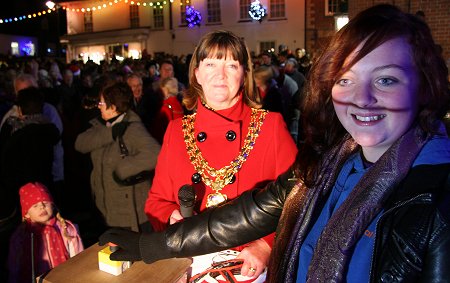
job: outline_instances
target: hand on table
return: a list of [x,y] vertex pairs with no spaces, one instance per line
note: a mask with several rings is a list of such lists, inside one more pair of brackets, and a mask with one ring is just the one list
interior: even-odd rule
[[243,249],[237,257],[244,260],[243,265],[241,269],[241,275],[251,277],[258,277],[265,269],[268,263],[271,251],[271,247],[262,239],[258,239],[258,240],[251,242],[247,247]]
[[101,235],[99,239],[99,245],[104,245],[110,242],[119,246],[119,249],[111,254],[110,257],[111,260],[120,261],[137,261],[142,260],[142,258],[139,245],[140,233],[135,232],[125,229],[118,228],[114,228],[108,230]]

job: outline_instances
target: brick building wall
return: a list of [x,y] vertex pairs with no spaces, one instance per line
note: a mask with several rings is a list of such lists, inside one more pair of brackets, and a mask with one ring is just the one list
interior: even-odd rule
[[[443,55],[446,60],[448,66],[450,69],[450,0],[348,0],[348,14],[350,19],[362,10],[377,4],[389,3],[397,6],[406,12],[414,14],[418,11],[422,11],[425,15],[425,19],[432,31],[433,36],[437,44],[441,46],[443,51]],[[306,50],[314,55],[329,39],[334,33],[334,20],[333,16],[325,16],[325,0],[306,0],[307,9],[306,10],[306,32],[305,34]]]
[[334,21],[334,17],[325,15],[325,0],[306,0],[307,9],[306,10],[306,30],[305,34],[306,38],[305,40],[306,50],[314,57],[327,42],[330,38],[335,32]]
[[414,14],[418,11],[423,11],[425,15],[425,20],[431,29],[435,42],[441,46],[443,51],[443,55],[446,60],[448,69],[450,66],[450,0],[383,0],[349,0],[349,16],[350,18],[362,10],[374,5],[384,3],[389,3],[397,6],[406,12]]

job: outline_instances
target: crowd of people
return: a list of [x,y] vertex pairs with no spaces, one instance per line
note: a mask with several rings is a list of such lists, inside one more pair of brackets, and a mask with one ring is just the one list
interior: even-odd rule
[[[310,68],[303,53],[282,50],[278,55],[267,51],[253,57],[242,38],[228,31],[214,31],[204,35],[188,60],[174,56],[96,63],[91,61],[63,63],[53,59],[25,58],[4,60],[0,68],[0,190],[6,199],[0,210],[0,281],[22,282],[47,271],[96,242],[101,234],[100,243],[115,242],[120,248],[111,258],[151,262],[164,258],[199,255],[231,248],[239,251],[240,274],[249,278],[266,277],[267,282],[370,282],[389,275],[395,280],[448,279],[450,267],[444,260],[450,252],[449,182],[450,145],[443,119],[449,107],[448,70],[425,22],[390,5],[378,5],[363,11],[333,37]],[[178,191],[188,185],[195,193],[194,216],[187,218],[181,213]],[[16,267],[30,252],[30,233],[40,254],[34,256],[38,269]],[[7,253],[16,245],[27,245],[24,253]],[[52,252],[52,244],[67,247],[58,254]]]
[[[236,198],[243,190],[272,181],[294,161],[299,134],[297,101],[301,94],[306,75],[298,73],[299,64],[294,54],[290,54],[289,64],[284,63],[273,53],[265,53],[255,56],[248,52],[245,43],[232,34],[226,33],[215,35],[228,41],[233,37],[240,53],[227,54],[227,48],[207,54],[188,55],[187,58],[167,55],[157,58],[145,57],[139,60],[127,59],[121,62],[114,60],[97,64],[91,61],[64,63],[53,58],[3,58],[0,67],[0,112],[1,124],[0,159],[1,189],[11,201],[3,208],[1,217],[8,220],[2,227],[2,271],[5,266],[8,239],[22,219],[18,213],[20,187],[30,182],[40,182],[49,192],[56,209],[80,226],[80,235],[86,246],[92,245],[107,227],[123,227],[136,231],[161,230],[168,224],[162,218],[170,216],[177,204],[176,193],[181,185],[189,183],[195,186],[199,196],[198,213],[204,210],[211,185],[201,181],[202,177],[193,173],[196,169],[186,160],[180,160],[180,169],[172,169],[182,151],[187,157],[180,118],[196,113],[186,124],[194,131],[204,158],[215,168],[224,167],[240,154],[241,147],[249,138],[258,144],[247,164],[240,164],[242,170],[234,168],[233,175],[221,194],[229,199]],[[234,89],[228,98],[231,102],[224,106],[216,105],[214,82],[207,82],[213,70],[203,64],[206,55],[224,56],[227,65],[236,56],[241,58],[236,65],[246,67],[235,75]],[[262,246],[267,251],[262,255],[253,253],[253,260],[258,262],[258,274],[266,267],[273,235],[265,240],[256,241],[247,248],[241,247],[242,255],[252,254],[253,246]],[[268,69],[273,73],[264,79],[271,87],[270,95],[262,84],[254,84],[254,69]],[[222,148],[231,148],[221,156],[215,153]],[[263,134],[255,139],[264,123]],[[194,68],[190,64],[192,56],[196,60]],[[180,220],[179,213],[170,219]],[[193,83],[195,91],[187,91]],[[262,108],[270,112],[252,110]],[[258,127],[251,125],[260,120]],[[226,131],[221,134],[218,127]],[[241,177],[250,174],[252,178]],[[152,193],[146,198],[150,188]]]

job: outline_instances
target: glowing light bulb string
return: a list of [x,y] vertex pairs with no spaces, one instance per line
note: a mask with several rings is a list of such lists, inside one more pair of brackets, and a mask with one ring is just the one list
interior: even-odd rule
[[0,18],[0,24],[5,24],[9,23],[18,22],[43,16],[50,14],[58,9],[62,9],[68,11],[85,13],[86,12],[103,10],[104,9],[123,2],[125,4],[141,6],[146,7],[160,8],[161,9],[170,2],[173,3],[173,0],[148,2],[142,1],[118,0],[112,0],[110,1],[103,1],[95,5],[83,7],[78,7],[58,5],[50,9],[38,11],[31,13],[27,13],[10,17]]

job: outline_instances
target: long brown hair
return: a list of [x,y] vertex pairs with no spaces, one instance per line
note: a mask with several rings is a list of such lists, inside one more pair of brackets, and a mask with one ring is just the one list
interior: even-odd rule
[[[382,4],[370,8],[361,12],[334,36],[313,65],[308,80],[307,95],[302,108],[303,126],[306,138],[304,148],[300,150],[301,156],[297,162],[299,172],[304,174],[306,180],[314,178],[310,173],[315,171],[319,157],[342,140],[347,133],[339,121],[333,107],[331,96],[331,90],[337,79],[363,57],[388,40],[401,37],[407,40],[411,48],[414,62],[419,74],[419,95],[421,103],[418,115],[418,123],[424,131],[432,133],[437,131],[437,121],[443,117],[448,108],[449,98],[447,78],[448,72],[445,62],[437,46],[434,42],[429,28],[425,22],[413,15],[405,13],[396,7],[388,4]],[[363,42],[363,46],[356,56],[344,67],[344,60]]]
[[206,58],[215,58],[219,59],[226,58],[227,55],[231,55],[233,59],[239,62],[244,67],[244,84],[242,89],[243,93],[243,102],[252,107],[257,108],[261,107],[259,94],[256,89],[253,77],[253,70],[251,58],[249,51],[243,39],[240,38],[231,32],[219,30],[211,32],[203,36],[195,50],[190,62],[189,73],[189,88],[183,100],[183,102],[187,109],[191,110],[196,109],[199,96],[204,101],[204,95],[202,87],[197,81],[195,74],[195,70],[199,67],[200,62]]

